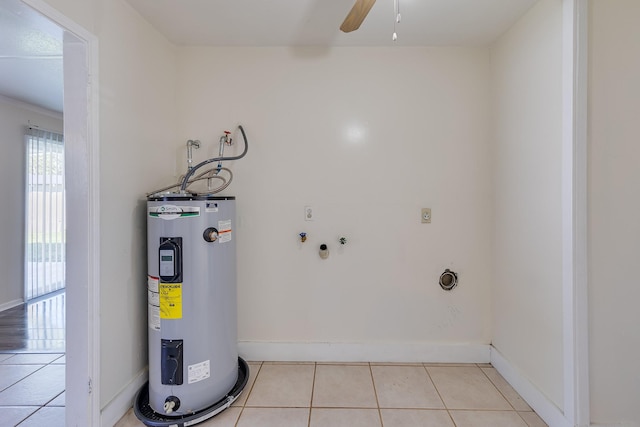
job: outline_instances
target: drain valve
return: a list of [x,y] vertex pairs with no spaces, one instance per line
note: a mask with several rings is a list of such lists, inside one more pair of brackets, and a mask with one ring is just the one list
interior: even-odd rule
[[457,285],[458,281],[458,277],[456,273],[448,269],[446,269],[441,275],[439,280],[439,284],[443,290],[449,291],[453,289]]
[[170,396],[166,398],[164,405],[164,409],[166,414],[170,414],[177,410],[180,406],[180,399],[175,396]]

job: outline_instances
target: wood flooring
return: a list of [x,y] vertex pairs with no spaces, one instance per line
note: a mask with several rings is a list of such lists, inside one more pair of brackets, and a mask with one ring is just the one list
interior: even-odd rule
[[65,293],[62,292],[50,297],[41,299],[35,302],[16,307],[0,312],[0,353],[65,353]]

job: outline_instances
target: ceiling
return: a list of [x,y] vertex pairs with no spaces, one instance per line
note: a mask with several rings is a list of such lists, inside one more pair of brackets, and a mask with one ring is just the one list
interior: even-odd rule
[[[402,21],[396,25],[397,41],[392,41],[394,26],[394,0],[378,0],[358,31],[344,34],[338,28],[356,0],[125,0],[170,41],[178,45],[247,46],[483,46],[489,44],[505,31],[538,0],[399,0]],[[56,111],[62,112],[62,30],[18,0],[0,0],[0,94],[15,99]]]
[[0,94],[11,98],[58,112],[62,111],[62,44],[63,31],[55,24],[46,19],[18,0],[0,0]]
[[398,41],[392,42],[393,26],[395,20],[393,0],[377,0],[360,29],[347,35],[339,30],[340,25],[356,0],[126,0],[171,41],[179,45],[256,46],[366,46],[485,45],[490,43],[512,25],[514,21],[527,11],[537,0],[399,0],[402,21],[397,25]]

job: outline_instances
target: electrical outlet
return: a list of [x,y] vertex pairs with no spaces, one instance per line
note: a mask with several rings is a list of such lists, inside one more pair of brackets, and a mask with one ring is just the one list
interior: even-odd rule
[[429,208],[422,208],[421,211],[421,222],[424,223],[431,223],[431,209]]
[[305,221],[313,221],[314,219],[314,211],[312,206],[305,206],[304,209],[304,213]]

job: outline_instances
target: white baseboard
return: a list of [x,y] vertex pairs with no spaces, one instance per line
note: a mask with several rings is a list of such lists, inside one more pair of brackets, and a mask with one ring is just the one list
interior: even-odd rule
[[100,419],[100,425],[104,427],[112,427],[122,418],[133,405],[135,396],[139,390],[148,380],[148,371],[146,367],[122,390],[101,410]]
[[21,299],[17,300],[15,300],[0,304],[0,312],[16,307],[23,304],[25,302]]
[[443,344],[421,343],[334,343],[330,342],[324,343],[270,342],[240,341],[238,345],[240,356],[249,361],[352,362],[382,362],[415,363],[427,362],[434,363],[490,363],[490,346],[482,344]]
[[517,369],[510,364],[498,350],[491,346],[490,351],[491,364],[520,395],[529,405],[545,422],[550,427],[572,427],[572,425],[564,416],[561,410],[538,389]]

